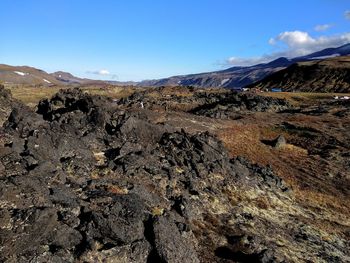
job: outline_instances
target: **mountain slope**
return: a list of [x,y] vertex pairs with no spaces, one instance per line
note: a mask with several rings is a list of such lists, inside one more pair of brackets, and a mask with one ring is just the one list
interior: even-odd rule
[[309,60],[320,59],[324,58],[341,56],[345,56],[350,54],[350,43],[336,48],[329,48],[304,56],[296,58],[293,60],[296,62],[304,61]]
[[187,75],[179,76],[173,76],[173,77],[156,80],[149,80],[143,81],[138,84],[141,86],[184,86],[207,87],[240,88],[259,80],[270,74],[282,69],[286,67],[291,64],[291,61],[286,58],[279,58],[271,62],[264,64],[260,64],[248,67],[234,67],[220,71]]
[[93,85],[106,84],[106,82],[99,80],[94,80],[76,77],[69,73],[61,71],[50,74],[42,70],[33,67],[23,66],[13,66],[2,64],[0,64],[0,81],[6,84],[25,85],[51,86],[56,85]]
[[93,84],[103,84],[106,82],[99,80],[95,80],[83,78],[80,78],[75,76],[70,73],[61,71],[60,71],[49,74],[51,75],[57,80],[66,84],[76,84],[80,85]]
[[22,66],[12,66],[0,64],[0,81],[10,84],[19,84],[40,85],[49,86],[54,85],[58,85],[62,83],[53,76],[42,70],[37,69],[32,67]]
[[247,67],[232,67],[224,70],[213,72],[177,76],[156,80],[145,80],[138,84],[141,86],[187,86],[189,85],[199,87],[211,87],[240,88],[258,81],[266,77],[271,74],[283,69],[297,62],[300,62],[331,57],[350,55],[350,44],[347,44],[340,47],[334,48],[328,48],[305,56],[289,59],[282,57],[267,63],[260,64]]
[[342,56],[338,57],[334,57],[322,60],[303,62],[296,63],[285,69],[275,73],[256,83],[247,87],[261,89],[280,88],[284,91],[322,92],[342,92],[346,93],[350,92],[350,56]]
[[48,73],[42,70],[33,67],[23,66],[13,66],[2,64],[0,64],[0,82],[7,84],[21,85],[52,86],[56,85],[63,86],[69,86],[92,85],[116,85],[120,86],[131,85],[137,85],[137,82],[128,82],[110,81],[96,80],[84,78],[80,78],[75,76],[68,72],[59,71],[52,73]]

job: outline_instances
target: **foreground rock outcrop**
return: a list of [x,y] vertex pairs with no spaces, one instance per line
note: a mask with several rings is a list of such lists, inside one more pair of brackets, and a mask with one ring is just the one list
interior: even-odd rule
[[350,260],[348,251],[349,239],[336,233],[324,232],[307,221],[315,215],[295,201],[293,189],[274,173],[271,167],[262,167],[240,157],[231,159],[222,143],[214,136],[206,132],[192,134],[167,124],[157,123],[150,118],[153,113],[146,108],[126,109],[124,103],[118,103],[106,98],[88,95],[77,89],[59,92],[49,100],[41,100],[35,112],[18,102],[14,101],[4,89],[0,88],[1,102],[8,106],[1,116],[4,120],[0,133],[0,261],[7,262],[294,262],[302,261],[338,262]]

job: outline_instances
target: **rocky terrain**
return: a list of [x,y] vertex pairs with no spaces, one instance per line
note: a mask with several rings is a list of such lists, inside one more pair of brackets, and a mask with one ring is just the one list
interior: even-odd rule
[[126,97],[118,99],[89,94],[79,89],[63,90],[48,99],[42,99],[34,109],[11,97],[11,93],[0,86],[0,231],[0,262],[335,262],[349,262],[350,230],[349,203],[350,185],[349,162],[350,150],[348,130],[350,126],[350,105],[345,101],[330,100],[325,103],[294,104],[282,99],[235,93],[227,90],[196,90],[189,88],[160,88],[138,91]]
[[320,92],[337,92],[346,93],[350,92],[350,56],[339,56],[341,57],[330,58],[314,61],[297,63],[285,69],[275,73],[258,82],[251,85],[251,88],[265,89],[273,87],[280,88],[284,91]]
[[[188,91],[187,96],[179,95],[181,96],[175,94],[163,96],[161,95],[168,88],[160,87],[153,89],[151,93],[147,90],[136,92],[129,97],[123,98],[116,102],[118,105],[129,108],[138,107],[149,109],[177,110],[187,111],[191,113],[213,117],[211,114],[220,114],[216,117],[228,118],[230,114],[243,111],[264,112],[284,110],[291,107],[286,100],[275,98],[257,96],[234,92],[227,90],[211,90],[214,92],[203,92],[203,90],[197,90],[192,87],[188,88],[174,87],[169,89],[172,91],[178,90],[179,92]],[[191,92],[194,96],[188,96]]]

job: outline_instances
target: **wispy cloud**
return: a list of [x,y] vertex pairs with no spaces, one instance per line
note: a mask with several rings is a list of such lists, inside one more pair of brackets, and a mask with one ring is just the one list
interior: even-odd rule
[[344,12],[344,15],[346,19],[350,20],[350,10],[348,10]]
[[111,72],[106,69],[102,69],[100,70],[88,71],[85,73],[90,74],[97,75],[105,77],[108,77],[112,79],[118,79],[118,76],[115,74],[109,73]]
[[314,28],[314,30],[318,32],[325,31],[331,28],[332,27],[334,26],[331,24],[323,24],[321,25],[316,25]]
[[248,58],[234,57],[230,57],[223,63],[224,65],[245,66],[253,65],[258,63],[262,63],[270,61],[279,57],[285,57],[289,58],[306,55],[329,47],[335,47],[340,46],[346,44],[350,42],[350,32],[342,34],[326,36],[315,37],[311,36],[308,32],[301,31],[295,30],[297,31],[285,31],[274,37],[269,40],[269,44],[273,46],[275,51],[269,54],[265,54],[259,57]]

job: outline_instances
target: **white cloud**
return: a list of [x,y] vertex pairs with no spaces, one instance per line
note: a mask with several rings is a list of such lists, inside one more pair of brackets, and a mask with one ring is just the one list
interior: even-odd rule
[[344,15],[346,19],[350,20],[350,11],[348,10],[344,12]]
[[100,76],[101,75],[110,75],[110,72],[108,70],[104,69],[103,69],[98,72]]
[[100,69],[102,70],[88,71],[85,73],[90,74],[97,75],[101,76],[108,77],[112,79],[116,79],[119,77],[115,74],[110,73],[107,69],[106,69]]
[[314,42],[315,41],[307,32],[297,31],[287,31],[279,34],[277,37],[270,39],[270,43],[274,45],[278,44],[278,43],[282,42],[286,44],[290,47],[296,47],[301,46],[308,45]]
[[332,27],[334,26],[330,24],[324,24],[322,25],[316,25],[314,28],[314,30],[318,32],[325,31],[331,28]]
[[310,36],[307,32],[299,31],[285,31],[287,32],[280,33],[277,37],[273,38],[275,45],[281,45],[285,48],[284,52],[287,57],[291,57],[301,55],[306,55],[306,54],[321,50],[325,48],[334,47],[340,46],[350,42],[350,33],[346,33],[338,35],[325,36],[315,37]]
[[291,58],[306,55],[326,48],[333,47],[337,47],[346,44],[350,42],[350,32],[338,35],[323,36],[317,37],[312,37],[309,33],[301,31],[295,30],[297,31],[287,31],[280,33],[277,37],[272,38],[267,42],[275,48],[275,51],[269,54],[266,54],[259,57],[249,58],[231,57],[226,60],[225,65],[247,66],[270,61],[279,57],[284,57]]
[[103,76],[110,75],[110,72],[109,71],[105,69],[100,69],[102,70],[89,71],[87,72],[88,74],[101,75]]

